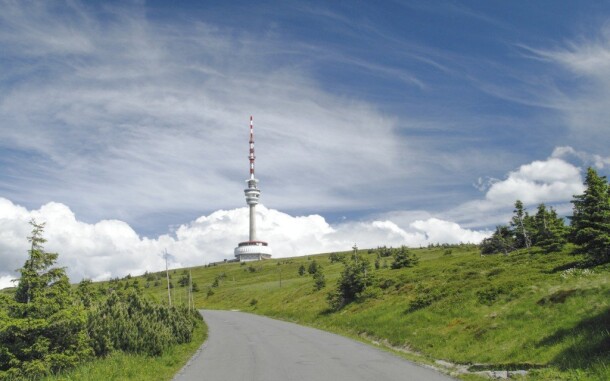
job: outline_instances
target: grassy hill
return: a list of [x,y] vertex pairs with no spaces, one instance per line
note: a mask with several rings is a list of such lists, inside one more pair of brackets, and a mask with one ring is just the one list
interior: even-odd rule
[[[529,369],[527,379],[559,379],[610,380],[610,265],[583,270],[577,267],[578,258],[568,253],[542,254],[536,250],[481,257],[476,246],[464,246],[413,249],[420,260],[416,267],[394,270],[382,265],[392,263],[392,257],[380,259],[380,269],[371,271],[377,280],[377,286],[370,291],[375,296],[362,302],[351,304],[337,312],[329,311],[326,296],[335,286],[343,267],[342,262],[331,263],[327,254],[242,264],[230,263],[192,269],[192,275],[200,290],[194,295],[197,308],[224,309],[237,309],[297,322],[373,342],[397,350],[418,361],[432,363],[436,360],[469,365],[471,370]],[[152,274],[138,282],[150,296],[162,302],[167,301],[167,291],[164,276]],[[298,275],[299,265],[307,266],[314,260],[322,266],[327,282],[326,287],[319,291],[314,291],[312,275]],[[173,302],[186,303],[186,289],[176,284],[186,270],[171,270]],[[373,251],[360,251],[361,255],[373,262],[377,254]]]

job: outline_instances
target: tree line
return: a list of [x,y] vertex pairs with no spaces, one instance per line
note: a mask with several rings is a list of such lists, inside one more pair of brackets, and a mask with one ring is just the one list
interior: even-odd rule
[[529,249],[534,246],[539,247],[543,252],[548,253],[561,251],[568,242],[575,245],[575,253],[584,254],[587,258],[587,263],[593,265],[610,262],[610,186],[605,176],[601,176],[592,168],[588,168],[584,183],[585,189],[582,194],[574,195],[572,200],[573,208],[572,215],[567,217],[570,223],[566,225],[563,218],[559,217],[554,209],[543,204],[539,205],[534,215],[529,214],[520,200],[516,200],[512,218],[508,225],[498,225],[491,237],[484,239],[480,245],[481,254],[507,253],[519,249]]
[[61,372],[89,359],[109,355],[113,350],[144,354],[153,356],[161,354],[173,345],[191,341],[194,329],[201,319],[199,315],[183,307],[173,307],[154,304],[143,297],[138,287],[94,287],[91,281],[83,280],[76,288],[70,285],[65,268],[55,267],[59,254],[46,252],[43,245],[46,241],[43,236],[44,225],[31,220],[32,232],[27,241],[31,243],[27,259],[20,271],[19,283],[14,294],[0,294],[0,380],[38,379],[48,374]]

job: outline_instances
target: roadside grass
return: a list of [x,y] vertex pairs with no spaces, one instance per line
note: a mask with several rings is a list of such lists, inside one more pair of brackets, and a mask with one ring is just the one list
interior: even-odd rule
[[[513,253],[508,256],[498,255],[480,257],[477,247],[465,246],[413,249],[420,259],[418,266],[397,270],[382,268],[371,271],[377,279],[376,296],[359,303],[353,303],[336,312],[329,312],[326,295],[334,288],[343,266],[340,262],[331,263],[327,254],[285,259],[277,259],[246,264],[230,263],[192,269],[192,275],[201,290],[194,295],[197,308],[242,310],[295,322],[386,345],[420,362],[430,362],[439,359],[454,363],[470,365],[473,370],[530,370],[527,379],[610,380],[610,265],[588,269],[578,267],[581,257],[571,255],[569,246],[562,253],[544,254],[535,249]],[[306,268],[314,258],[322,267],[328,284],[321,291],[314,291],[312,277],[308,274],[298,276],[298,267],[303,264]],[[163,281],[159,286],[146,288],[145,293],[162,302],[167,300],[167,285]],[[186,288],[177,287],[172,290],[174,302],[186,301]],[[376,254],[363,250],[359,253],[373,262]],[[174,279],[182,270],[171,270]],[[218,287],[211,286],[218,277]],[[386,258],[387,264],[391,264],[392,258]]]
[[78,381],[82,380],[95,381],[167,381],[172,379],[176,374],[187,362],[204,342],[207,336],[207,327],[202,320],[196,327],[192,342],[174,346],[161,356],[155,357],[125,353],[121,351],[115,352],[104,358],[96,359],[82,364],[76,368],[62,373],[44,378],[43,381]]

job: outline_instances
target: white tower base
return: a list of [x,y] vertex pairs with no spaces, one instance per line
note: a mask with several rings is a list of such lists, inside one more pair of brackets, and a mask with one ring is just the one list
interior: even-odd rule
[[258,241],[248,241],[237,244],[239,245],[234,249],[234,253],[237,260],[241,262],[254,261],[267,259],[271,258],[272,251],[266,242]]

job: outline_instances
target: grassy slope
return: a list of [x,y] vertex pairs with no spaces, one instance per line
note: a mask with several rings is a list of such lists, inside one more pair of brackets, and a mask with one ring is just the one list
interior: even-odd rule
[[[529,379],[610,379],[610,333],[610,265],[591,270],[568,270],[578,258],[565,253],[547,255],[523,252],[504,256],[481,257],[475,247],[454,248],[449,256],[443,248],[414,250],[420,258],[419,266],[399,270],[383,269],[373,271],[378,279],[389,286],[376,298],[351,305],[336,313],[328,313],[326,295],[335,285],[343,266],[339,263],[331,264],[327,255],[310,256],[322,265],[327,281],[326,289],[314,293],[312,276],[298,276],[298,266],[309,263],[307,257],[273,260],[251,264],[257,272],[247,271],[250,265],[224,264],[207,268],[194,268],[192,275],[202,290],[194,295],[198,308],[239,309],[310,325],[352,336],[365,336],[422,353],[422,359],[441,359],[464,364],[488,364],[492,369],[529,368],[543,367],[530,373]],[[162,283],[156,287],[147,288],[146,292],[161,301],[167,300],[167,291]],[[413,311],[408,311],[414,300],[433,302],[429,306]],[[211,296],[205,296],[214,279],[224,273],[224,277]],[[178,287],[173,290],[175,301],[185,300],[185,289]],[[181,269],[173,272],[173,281],[177,282]],[[375,256],[361,252],[373,262]]]

